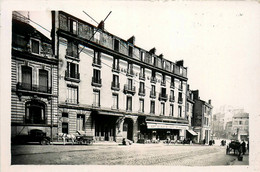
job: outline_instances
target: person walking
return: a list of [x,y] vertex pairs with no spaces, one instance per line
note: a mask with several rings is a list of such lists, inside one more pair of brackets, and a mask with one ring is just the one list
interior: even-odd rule
[[243,155],[245,155],[246,149],[246,144],[244,140],[243,139],[242,145],[241,143]]

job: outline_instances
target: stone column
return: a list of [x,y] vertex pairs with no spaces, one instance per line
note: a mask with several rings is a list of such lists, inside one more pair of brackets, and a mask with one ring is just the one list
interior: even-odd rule
[[136,143],[137,143],[138,139],[138,120],[136,119],[138,119],[137,115],[136,117],[132,117],[133,123],[133,142]]
[[125,117],[119,117],[117,121],[116,120],[116,125],[115,136],[116,142],[121,143],[123,139],[122,133],[123,131],[123,125]]

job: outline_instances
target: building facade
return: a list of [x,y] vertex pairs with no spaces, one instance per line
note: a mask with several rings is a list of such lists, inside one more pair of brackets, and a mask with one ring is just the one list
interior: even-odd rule
[[13,12],[12,27],[12,41],[11,78],[12,76],[11,85],[11,136],[13,137],[20,134],[27,134],[32,129],[39,129],[47,133],[48,136],[53,136],[54,133],[57,133],[57,119],[58,109],[57,105],[58,97],[58,83],[57,85],[58,60],[54,57],[52,52],[51,41],[45,36],[29,24],[29,20],[21,15],[17,12]]
[[198,133],[198,141],[199,143],[203,143],[204,141],[208,144],[211,139],[211,129],[212,115],[212,111],[213,107],[211,104],[211,100],[210,100],[207,102],[204,101],[200,99],[198,90],[194,90],[196,91],[192,91],[193,93],[195,103],[194,106],[194,110],[192,124],[196,133]]
[[233,139],[236,139],[240,141],[245,140],[247,140],[248,142],[249,136],[249,114],[247,113],[238,113],[233,116],[232,123],[232,131]]
[[212,124],[212,129],[213,137],[217,139],[224,138],[228,137],[227,136],[225,132],[225,114],[218,113],[213,115]]
[[96,27],[71,15],[61,11],[52,11],[52,38],[55,55],[59,58],[59,70],[58,74],[59,86],[59,98],[58,102],[59,110],[58,132],[69,133],[76,133],[79,131],[89,135],[94,136],[96,141],[114,141],[121,142],[124,137],[135,142],[144,142],[148,140],[162,140],[167,138],[176,139],[184,139],[189,124],[186,112],[187,68],[183,66],[183,61],[172,62],[167,60],[162,55],[156,55],[155,47],[148,51],[136,46],[134,36],[126,40],[118,37],[104,30],[104,22],[102,22]]

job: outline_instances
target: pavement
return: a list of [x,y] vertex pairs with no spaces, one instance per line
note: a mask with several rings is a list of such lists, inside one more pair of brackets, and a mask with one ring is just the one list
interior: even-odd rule
[[243,160],[242,161],[238,161],[238,158],[235,159],[235,161],[231,162],[230,165],[249,165],[249,156],[250,155],[246,154],[244,155],[243,156]]

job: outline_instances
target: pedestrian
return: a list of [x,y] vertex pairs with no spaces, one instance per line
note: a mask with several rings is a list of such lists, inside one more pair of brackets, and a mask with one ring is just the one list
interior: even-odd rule
[[203,143],[205,146],[206,141],[204,138]]
[[241,143],[243,155],[245,155],[246,149],[246,144],[244,140],[243,139],[242,145]]

